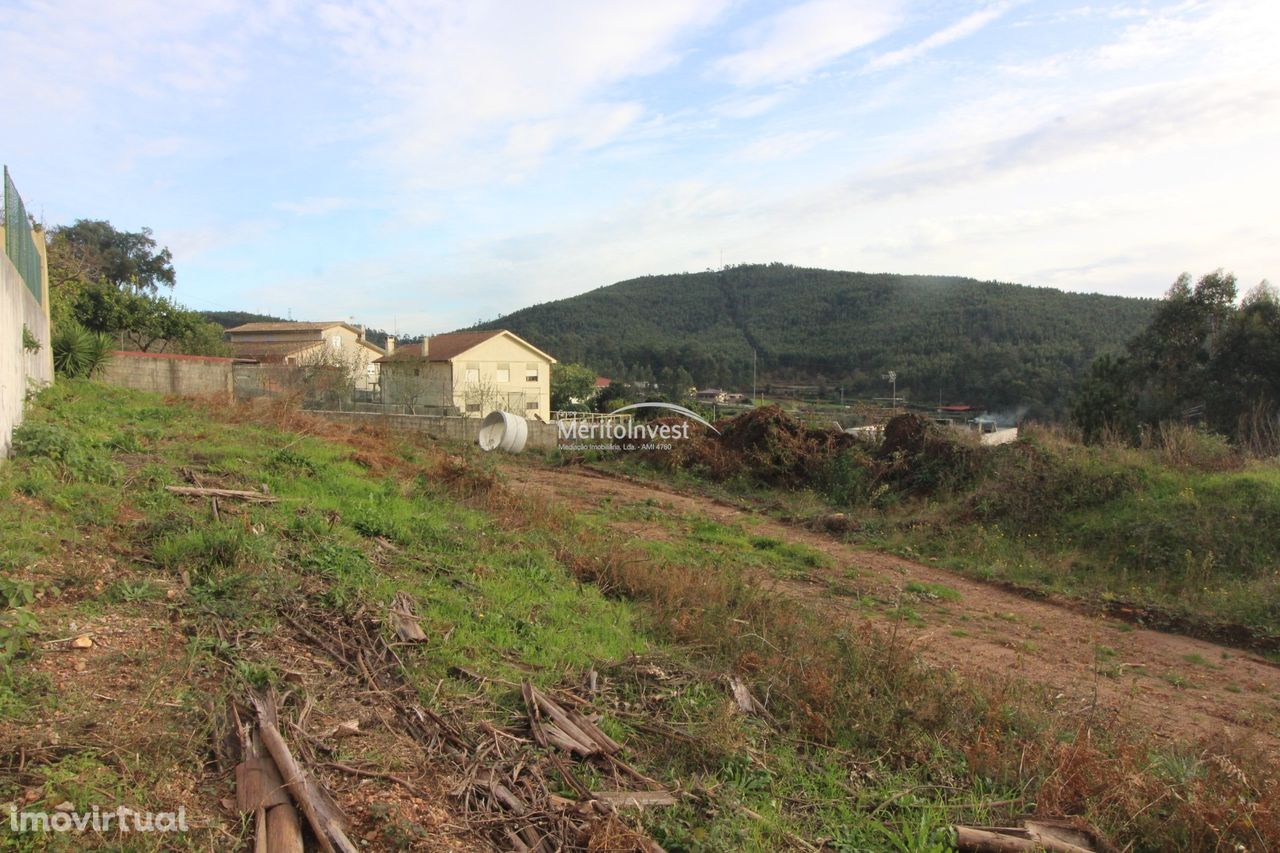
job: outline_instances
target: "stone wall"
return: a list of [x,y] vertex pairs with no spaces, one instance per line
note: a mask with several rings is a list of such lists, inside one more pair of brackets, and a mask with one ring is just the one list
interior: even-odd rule
[[111,385],[164,394],[188,396],[230,395],[233,391],[232,374],[233,359],[212,357],[156,353],[128,352],[115,352],[112,358],[98,376],[98,380]]
[[[51,331],[47,308],[48,298],[47,279],[43,285],[43,302],[36,300],[19,273],[4,252],[0,249],[0,461],[6,457],[10,447],[12,430],[20,424],[27,391],[52,383],[54,376],[50,339]],[[24,327],[39,346],[32,351],[24,346]],[[43,249],[43,236],[38,234],[37,249]],[[0,245],[4,242],[0,228]]]
[[[336,422],[357,425],[369,425],[385,427],[394,431],[420,432],[438,440],[473,443],[477,441],[482,419],[458,417],[434,417],[415,415],[396,415],[315,410],[307,413]],[[551,450],[556,448],[558,433],[555,425],[534,421],[528,421],[528,436],[525,449]]]

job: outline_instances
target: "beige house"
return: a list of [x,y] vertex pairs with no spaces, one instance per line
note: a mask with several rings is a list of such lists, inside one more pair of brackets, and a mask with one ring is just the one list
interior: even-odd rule
[[393,339],[388,342],[389,353],[375,362],[381,370],[383,403],[404,406],[415,412],[431,409],[444,409],[446,413],[480,418],[497,409],[544,421],[550,421],[550,373],[554,358],[508,330],[494,330],[436,335],[421,343],[395,347]]
[[246,324],[227,330],[226,335],[234,357],[272,363],[300,366],[341,367],[346,369],[356,389],[362,391],[373,391],[379,385],[379,369],[377,361],[386,354],[385,350],[366,340],[364,329],[342,322],[258,322]]

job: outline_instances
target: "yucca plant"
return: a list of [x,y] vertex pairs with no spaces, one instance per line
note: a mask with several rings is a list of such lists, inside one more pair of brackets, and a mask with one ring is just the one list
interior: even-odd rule
[[90,331],[76,321],[70,321],[57,327],[51,342],[54,365],[57,373],[68,378],[89,378],[96,374],[111,358],[114,342],[111,337],[103,333]]

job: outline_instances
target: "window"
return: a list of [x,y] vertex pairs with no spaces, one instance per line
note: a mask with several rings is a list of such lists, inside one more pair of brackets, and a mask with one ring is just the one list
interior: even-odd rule
[[526,402],[525,406],[526,410],[537,410],[539,407],[539,403],[535,401]]
[[481,404],[477,403],[472,403],[467,405],[465,410],[469,413],[479,413],[481,410]]
[[467,383],[478,383],[480,378],[480,373],[478,368],[467,368],[465,374]]
[[342,345],[342,339],[340,335],[334,335],[331,339],[331,344],[334,349],[340,349]]
[[500,383],[510,383],[510,373],[509,364],[498,364],[496,370],[496,381]]
[[539,365],[535,363],[536,364],[530,364],[526,366],[526,382],[539,382]]

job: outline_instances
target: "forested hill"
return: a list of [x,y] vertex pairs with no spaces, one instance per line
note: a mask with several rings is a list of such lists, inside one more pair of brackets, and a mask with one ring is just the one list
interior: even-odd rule
[[965,402],[997,407],[1028,405],[1043,414],[1061,414],[1074,383],[1098,354],[1118,349],[1149,322],[1157,301],[1075,293],[963,278],[842,272],[775,264],[737,266],[722,271],[642,277],[518,311],[475,328],[509,328],[565,362],[581,362],[612,378],[669,380],[683,368],[697,385],[750,389],[754,348],[762,383],[812,384],[853,395],[888,395],[883,373],[897,371],[899,392],[919,402]]

